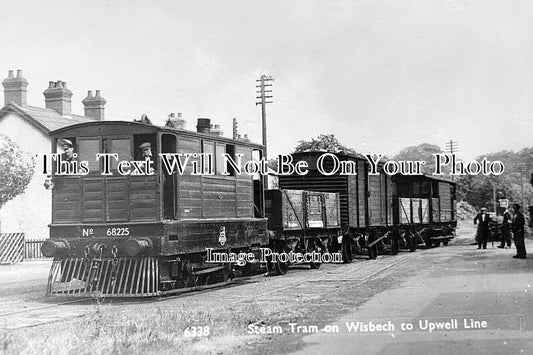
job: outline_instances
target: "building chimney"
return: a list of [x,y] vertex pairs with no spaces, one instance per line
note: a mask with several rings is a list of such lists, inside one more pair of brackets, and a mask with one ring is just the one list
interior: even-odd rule
[[49,84],[49,88],[44,91],[46,109],[47,108],[56,110],[59,114],[64,115],[71,115],[71,101],[72,93],[67,87],[67,83],[60,81],[55,82],[51,81]]
[[92,91],[88,91],[87,97],[82,100],[84,107],[85,112],[85,116],[91,118],[95,120],[99,120],[101,121],[105,119],[105,115],[104,108],[106,101],[100,94],[100,90],[96,90],[96,94],[97,95],[93,96]]
[[14,77],[13,70],[9,70],[8,76],[2,83],[4,87],[4,104],[6,105],[11,102],[12,102],[22,107],[27,107],[27,90],[28,82],[22,75],[22,70],[17,70],[17,75],[18,76]]
[[218,136],[222,136],[223,134],[223,133],[220,128],[220,125],[216,124],[215,124],[213,128],[211,129],[210,133],[213,135]]
[[184,129],[186,121],[182,119],[182,114],[178,112],[177,117],[175,113],[170,113],[166,122],[165,126],[177,129]]
[[200,133],[204,133],[209,134],[210,132],[211,125],[210,123],[210,119],[206,118],[198,118],[197,123],[197,132]]

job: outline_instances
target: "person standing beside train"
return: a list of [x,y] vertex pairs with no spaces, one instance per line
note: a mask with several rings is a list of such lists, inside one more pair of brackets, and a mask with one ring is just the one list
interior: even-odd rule
[[489,226],[491,219],[487,213],[486,214],[487,208],[481,208],[479,213],[475,216],[474,220],[474,224],[477,224],[477,236],[478,248],[476,249],[481,249],[481,247],[486,250],[488,238],[490,233]]
[[513,204],[514,215],[512,219],[512,227],[513,235],[515,246],[517,250],[517,254],[512,257],[515,258],[526,259],[526,255],[527,255],[525,247],[524,233],[525,221],[524,215],[520,212],[521,206],[518,204]]
[[506,243],[508,248],[511,248],[511,242],[512,236],[511,232],[512,222],[512,218],[510,213],[507,207],[503,214],[503,221],[501,227],[501,243],[499,247],[498,245],[498,248],[505,248]]

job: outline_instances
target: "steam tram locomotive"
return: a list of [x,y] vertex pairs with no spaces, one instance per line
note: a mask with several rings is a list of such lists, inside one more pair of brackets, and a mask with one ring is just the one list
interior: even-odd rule
[[[342,257],[331,261],[351,262],[355,254],[366,253],[373,260],[380,251],[387,250],[394,254],[404,247],[414,250],[420,241],[433,246],[439,241],[448,242],[455,227],[453,182],[424,177],[369,175],[368,163],[362,157],[334,154],[324,161],[326,167],[336,159],[351,160],[354,174],[325,176],[316,170],[317,152],[294,154],[293,159],[309,161],[308,175],[279,176],[280,190],[264,190],[263,175],[239,173],[221,154],[243,164],[262,159],[264,146],[209,134],[209,123],[199,119],[196,132],[135,122],[103,121],[78,124],[51,132],[54,153],[64,139],[76,147],[76,161],[63,161],[59,153],[52,172],[52,220],[49,239],[42,246],[42,254],[54,258],[48,280],[47,295],[80,296],[98,294],[108,297],[145,297],[185,291],[227,283],[238,273],[244,274],[254,267],[261,267],[270,273],[285,274],[290,263],[285,260],[260,257],[264,249],[280,253],[334,254]],[[253,255],[254,263],[236,263],[234,259],[210,261],[208,250],[229,256]],[[320,261],[312,259],[306,261],[312,269],[320,267]],[[181,154],[178,160],[164,160],[174,154]]]
[[[50,271],[47,293],[53,295],[85,295],[99,292],[106,296],[152,296],[178,289],[190,289],[208,284],[227,281],[232,275],[231,264],[205,263],[206,248],[217,250],[231,248],[232,252],[257,252],[259,247],[269,244],[264,207],[262,182],[246,174],[237,174],[229,168],[230,176],[220,174],[227,168],[220,157],[222,153],[241,156],[243,162],[262,156],[262,146],[207,134],[208,127],[198,126],[199,133],[133,122],[113,122],[109,121],[78,124],[52,132],[54,152],[62,140],[68,140],[76,146],[77,162],[87,161],[87,174],[62,175],[58,173],[61,164],[67,169],[73,162],[58,162],[53,173],[52,222],[50,226],[50,239],[43,243],[42,254],[55,257]],[[160,153],[191,154],[180,175],[177,168],[171,175],[163,168]],[[195,176],[193,169],[208,166],[199,153],[212,154],[212,175],[200,173]],[[106,165],[103,157],[96,161],[96,154],[117,153],[117,159],[111,157]],[[141,147],[150,147],[151,157],[143,157]],[[141,168],[152,169],[152,174],[140,173]]]

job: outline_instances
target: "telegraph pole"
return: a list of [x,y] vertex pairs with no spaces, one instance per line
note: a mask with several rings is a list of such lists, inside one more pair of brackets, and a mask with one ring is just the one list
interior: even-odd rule
[[235,141],[238,137],[238,126],[237,119],[235,118],[233,118],[232,136]]
[[272,98],[272,90],[266,88],[272,87],[272,83],[271,83],[274,79],[269,75],[263,75],[255,82],[259,82],[259,85],[256,85],[257,91],[258,96],[256,96],[256,105],[261,105],[262,111],[262,143],[265,148],[264,155],[265,161],[267,158],[267,138],[266,115],[266,104],[273,103]]
[[[456,153],[458,150],[458,148],[457,141],[449,140],[451,141],[446,142],[445,144],[447,153],[452,154]],[[454,177],[452,174],[451,177],[452,181],[454,181]]]

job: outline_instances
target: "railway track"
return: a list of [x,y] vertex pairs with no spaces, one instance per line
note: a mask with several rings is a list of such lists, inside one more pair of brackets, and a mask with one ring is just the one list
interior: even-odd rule
[[[170,309],[176,306],[176,301],[181,299],[206,304],[214,302],[219,304],[222,299],[226,305],[255,302],[259,304],[265,302],[274,302],[276,298],[294,294],[295,297],[324,297],[342,287],[354,287],[388,271],[396,269],[410,261],[421,257],[425,250],[421,250],[416,253],[402,253],[393,257],[381,257],[376,260],[360,262],[356,261],[351,264],[337,265],[323,265],[321,269],[310,271],[307,265],[295,266],[283,277],[265,277],[261,274],[238,278],[224,287],[212,287],[158,298],[140,299],[126,299],[98,300],[104,304],[120,310],[127,310],[131,307],[166,307]],[[6,330],[22,329],[85,316],[95,309],[97,302],[94,298],[81,298],[79,299],[64,299],[57,303],[35,306],[36,302],[22,306],[23,308],[0,313],[0,326]]]

